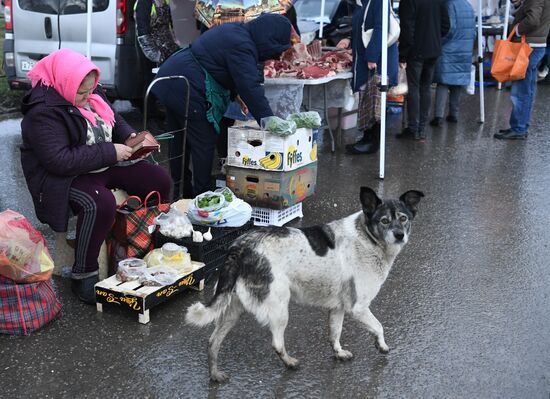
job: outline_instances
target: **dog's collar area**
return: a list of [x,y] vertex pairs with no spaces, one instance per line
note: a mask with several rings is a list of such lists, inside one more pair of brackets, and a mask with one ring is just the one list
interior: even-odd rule
[[377,240],[369,229],[367,224],[365,222],[365,230],[369,239],[374,243],[379,246],[382,246],[382,243],[378,240]]

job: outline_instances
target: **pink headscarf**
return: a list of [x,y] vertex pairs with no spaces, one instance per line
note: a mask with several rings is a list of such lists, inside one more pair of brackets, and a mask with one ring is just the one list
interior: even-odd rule
[[[52,53],[39,61],[28,74],[33,88],[40,82],[46,86],[52,86],[63,97],[74,106],[77,92],[85,76],[92,71],[96,71],[96,78],[94,89],[97,85],[100,76],[100,72],[99,68],[84,56],[78,53],[68,49],[61,49]],[[113,111],[109,105],[104,101],[102,97],[96,94],[91,94],[88,99],[88,103],[103,120],[113,126],[115,121]],[[94,114],[82,107],[77,107],[82,115],[94,126],[96,126],[96,120]]]

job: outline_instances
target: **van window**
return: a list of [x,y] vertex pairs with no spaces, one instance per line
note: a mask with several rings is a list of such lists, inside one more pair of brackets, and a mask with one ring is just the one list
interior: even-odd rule
[[[87,0],[61,0],[62,8],[61,14],[65,15],[72,14],[86,13],[87,5]],[[107,9],[109,4],[109,0],[93,0],[93,12],[99,12],[103,11]]]
[[19,0],[19,5],[21,9],[29,11],[42,13],[49,14],[57,14],[59,7],[59,0]]
[[[49,14],[62,14],[62,15],[86,13],[87,4],[87,0],[19,0],[19,5],[21,9],[34,12]],[[109,4],[109,0],[93,0],[93,12],[100,12],[106,10]]]

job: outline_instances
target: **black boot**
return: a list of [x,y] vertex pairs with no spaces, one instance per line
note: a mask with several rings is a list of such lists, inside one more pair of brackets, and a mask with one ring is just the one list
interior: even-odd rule
[[95,285],[99,280],[97,275],[96,275],[82,279],[72,279],[71,289],[74,294],[82,301],[88,304],[94,305],[96,302],[95,289]]
[[352,145],[346,145],[346,153],[351,154],[370,154],[375,153],[379,150],[379,145],[380,125],[376,124],[369,129],[365,131],[363,139]]

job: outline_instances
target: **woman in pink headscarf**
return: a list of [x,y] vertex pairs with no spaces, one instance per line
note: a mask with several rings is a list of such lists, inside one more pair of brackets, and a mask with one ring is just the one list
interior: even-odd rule
[[110,189],[119,188],[124,190],[130,195],[136,195],[143,199],[150,191],[159,191],[162,198],[170,198],[171,180],[165,170],[144,160],[128,161],[132,152],[130,147],[124,144],[136,131],[119,115],[115,113],[98,84],[100,73],[98,67],[81,54],[67,49],[61,49],[40,60],[28,75],[32,83],[32,88],[23,100],[21,162],[28,187],[33,199],[37,217],[57,232],[66,232],[70,212],[78,216],[75,255],[75,262],[72,269],[72,290],[84,302],[95,303],[94,285],[98,280],[98,258],[100,247],[115,220],[116,204]]

